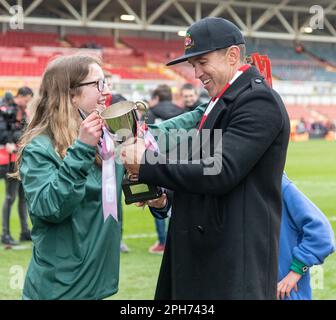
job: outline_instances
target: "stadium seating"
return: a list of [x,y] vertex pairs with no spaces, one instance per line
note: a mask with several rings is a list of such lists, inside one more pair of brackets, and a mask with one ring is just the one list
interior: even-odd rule
[[319,113],[319,114],[324,116],[331,120],[332,120],[336,121],[336,104],[334,105],[324,105],[326,106],[318,105],[311,105],[310,108],[314,110]]
[[[82,35],[70,34],[64,37],[65,42],[60,41],[57,33],[10,32],[0,35],[0,48],[1,52],[0,65],[0,75],[13,76],[19,75],[34,76],[40,76],[48,61],[56,55],[72,53],[75,48],[83,47],[96,49],[106,65],[107,70],[114,70],[121,78],[142,79],[173,79],[183,78],[189,82],[194,82],[194,70],[186,64],[177,65],[169,69],[170,73],[162,71],[164,64],[168,61],[182,54],[183,50],[183,39],[171,40],[152,39],[136,37],[121,37],[120,42],[116,47],[113,36]],[[282,41],[266,39],[251,40],[247,38],[248,53],[258,52],[262,54],[267,54],[271,59],[273,75],[278,79],[300,81],[325,81],[336,82],[336,73],[327,69],[311,57],[303,53],[299,54],[295,49],[295,44],[289,41]],[[315,54],[327,59],[336,61],[335,44],[322,44],[308,43],[304,45]],[[153,62],[155,66],[148,67]]]
[[58,34],[54,33],[41,33],[25,32],[21,31],[13,32],[11,31],[0,35],[0,46],[7,47],[28,47],[34,45],[46,46],[55,47],[60,46],[59,38]]
[[114,44],[114,40],[113,36],[108,36],[86,35],[80,35],[70,34],[66,36],[65,35],[65,40],[69,42],[73,47],[81,48],[86,47],[95,48],[93,47],[99,48],[108,47],[112,48],[116,46]]
[[[248,53],[258,52],[261,54],[267,54],[271,60],[273,75],[277,78],[282,80],[307,81],[308,78],[311,81],[325,81],[336,82],[336,71],[326,70],[326,67],[318,63],[318,61],[307,54],[299,52],[295,50],[296,46],[293,42],[287,41],[272,40],[266,39],[261,40],[259,39],[253,41],[247,38],[247,45]],[[336,59],[336,46],[332,44],[309,43],[306,47],[313,48],[320,56],[330,60],[331,61]],[[323,55],[323,51],[328,53]]]
[[128,47],[132,48],[138,52],[143,53],[150,59],[156,62],[166,63],[167,61],[172,59],[182,54],[183,50],[183,43],[182,39],[180,40],[166,40],[154,39],[142,38],[126,37],[121,38],[121,42],[128,46]]

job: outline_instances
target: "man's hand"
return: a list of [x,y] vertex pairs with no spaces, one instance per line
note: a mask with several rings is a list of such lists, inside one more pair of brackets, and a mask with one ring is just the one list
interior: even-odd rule
[[298,291],[297,282],[301,279],[301,275],[293,271],[290,271],[287,275],[287,276],[283,278],[279,283],[278,281],[277,290],[277,298],[278,300],[282,299],[281,300],[285,299],[286,295],[289,299],[290,297],[290,293],[293,288],[296,292]]
[[164,192],[160,197],[156,199],[150,200],[143,202],[138,202],[134,204],[138,207],[143,207],[147,205],[150,207],[156,208],[157,209],[161,209],[165,207],[167,203],[167,196]]
[[120,153],[120,157],[128,173],[134,175],[138,176],[139,175],[140,163],[143,155],[146,149],[144,140],[142,139],[138,139],[130,138],[130,139],[126,141],[122,144]]

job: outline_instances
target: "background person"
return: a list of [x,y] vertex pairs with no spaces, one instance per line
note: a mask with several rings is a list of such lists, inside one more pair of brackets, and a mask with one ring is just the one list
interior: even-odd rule
[[[147,113],[147,118],[146,123],[149,124],[159,123],[163,121],[179,115],[183,113],[183,110],[175,105],[172,100],[172,93],[171,88],[167,85],[159,85],[153,92],[149,105],[150,107]],[[152,253],[162,254],[164,252],[166,239],[166,221],[162,219],[155,219],[155,225],[158,238],[158,241],[149,248],[149,252]]]
[[19,241],[31,241],[31,236],[27,219],[28,219],[26,206],[23,189],[20,181],[11,178],[6,175],[13,172],[16,159],[17,146],[16,144],[21,136],[27,122],[27,107],[33,96],[32,88],[26,87],[19,88],[14,98],[10,93],[6,93],[0,104],[0,152],[2,153],[4,161],[1,164],[1,175],[5,180],[5,197],[2,209],[2,231],[1,242],[6,245],[16,245],[19,243],[13,239],[10,230],[10,213],[16,197],[18,194],[18,210],[20,221],[21,231]]
[[335,242],[333,230],[328,220],[318,207],[311,202],[284,174],[282,180],[282,194],[283,200],[279,252],[279,267],[277,291],[277,299],[305,300],[312,300],[312,292],[310,284],[310,277],[309,268],[315,265],[319,265],[323,263],[326,257],[335,251]]
[[185,112],[188,112],[194,110],[197,106],[201,104],[201,102],[199,100],[199,96],[196,88],[191,84],[187,83],[188,84],[184,84],[181,88],[181,94],[183,105]]

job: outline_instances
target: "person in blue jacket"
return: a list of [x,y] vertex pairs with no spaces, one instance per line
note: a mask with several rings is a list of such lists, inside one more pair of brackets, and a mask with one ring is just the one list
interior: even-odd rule
[[282,182],[282,200],[283,198],[282,218],[280,231],[279,264],[277,295],[277,299],[308,300],[312,299],[312,292],[310,284],[310,279],[309,268],[314,265],[319,265],[323,263],[325,258],[335,250],[335,244],[333,230],[327,218],[288,178],[284,172]]
[[[282,179],[282,216],[280,232],[278,284],[277,287],[277,299],[304,300],[312,300],[312,290],[310,284],[310,279],[309,268],[313,266],[322,264],[327,256],[335,251],[335,243],[333,230],[326,216],[290,181],[284,172]],[[170,214],[170,204],[173,193],[169,191],[168,196],[164,194],[158,200],[151,200],[147,202],[152,214],[157,218],[164,218]]]

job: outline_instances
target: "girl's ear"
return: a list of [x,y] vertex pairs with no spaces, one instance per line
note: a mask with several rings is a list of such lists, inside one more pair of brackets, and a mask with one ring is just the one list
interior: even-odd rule
[[76,107],[77,107],[78,103],[78,97],[76,95],[72,94],[70,94],[70,100],[73,106]]

